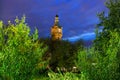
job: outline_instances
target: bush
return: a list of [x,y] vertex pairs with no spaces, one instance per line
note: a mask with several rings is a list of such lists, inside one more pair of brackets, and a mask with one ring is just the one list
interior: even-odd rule
[[7,28],[3,28],[2,20],[0,23],[0,74],[2,75],[3,79],[5,79],[7,78],[11,80],[27,80],[32,79],[32,78],[36,73],[36,72],[44,67],[44,64],[42,60],[42,56],[46,49],[42,47],[42,43],[38,43],[38,32],[36,29],[35,31],[31,36],[30,33],[30,29],[25,22],[25,17],[22,17],[22,18],[20,21],[17,17],[15,20],[15,24],[13,24],[9,22]]
[[[49,80],[80,80],[78,77],[79,76],[74,74],[74,73],[70,73],[71,72],[63,73],[63,74],[60,72],[60,73],[49,72],[48,74],[49,75]],[[81,80],[82,80],[82,79]]]
[[120,73],[119,68],[119,60],[118,56],[119,58],[118,54],[120,46],[120,36],[118,32],[114,31],[115,32],[110,32],[111,36],[111,39],[109,40],[110,46],[109,44],[108,49],[104,50],[107,55],[106,56],[102,56],[98,51],[94,49],[94,47],[90,49],[86,50],[86,49],[82,51],[78,51],[78,56],[77,65],[82,74],[81,75],[82,78],[82,75],[85,76],[85,80],[119,80]]

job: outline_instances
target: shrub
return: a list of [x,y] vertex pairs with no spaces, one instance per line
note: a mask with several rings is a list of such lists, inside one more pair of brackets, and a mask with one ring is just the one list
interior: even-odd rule
[[69,73],[71,72],[63,73],[63,75],[60,71],[60,73],[49,72],[48,75],[50,80],[81,80],[77,77],[79,76],[74,74],[75,73]]
[[43,61],[42,60],[42,56],[46,49],[45,46],[43,49],[42,44],[43,43],[38,43],[38,32],[36,29],[35,31],[31,36],[30,33],[30,29],[25,22],[25,17],[22,17],[22,18],[20,21],[17,17],[15,20],[15,24],[13,24],[9,22],[7,28],[3,28],[2,26],[3,26],[2,22],[0,22],[0,54],[0,74],[2,74],[3,79],[9,78],[11,80],[25,80],[32,79],[32,78],[36,73],[36,72],[44,67]]
[[114,31],[109,33],[111,34],[111,39],[109,41],[110,44],[106,50],[104,50],[106,54],[106,56],[102,56],[98,51],[94,49],[94,47],[90,49],[86,50],[86,49],[82,51],[78,51],[78,56],[77,65],[82,74],[81,75],[82,78],[82,75],[85,76],[85,80],[119,80],[120,73],[119,70],[119,60],[118,56],[119,58],[118,54],[120,46],[120,36],[118,32]]

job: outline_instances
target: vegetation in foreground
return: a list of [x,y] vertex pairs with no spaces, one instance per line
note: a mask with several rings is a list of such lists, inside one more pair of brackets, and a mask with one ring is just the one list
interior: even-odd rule
[[[102,13],[98,15],[100,19],[100,24],[98,24],[96,31],[96,39],[94,42],[94,46],[88,49],[87,48],[79,47],[75,48],[75,52],[71,52],[77,55],[73,57],[74,54],[71,54],[70,50],[72,50],[69,43],[65,42],[61,42],[64,44],[68,44],[63,48],[62,49],[58,48],[58,46],[54,45],[52,50],[54,52],[50,51],[50,52],[55,53],[54,58],[50,59],[45,59],[43,58],[46,52],[47,53],[51,50],[48,45],[47,47],[44,42],[42,40],[38,40],[38,34],[37,30],[32,34],[30,34],[30,28],[26,25],[25,21],[25,17],[23,17],[20,21],[19,19],[15,19],[15,24],[13,24],[9,22],[7,27],[4,26],[2,21],[0,21],[0,79],[5,80],[120,80],[119,75],[120,77],[120,61],[119,63],[120,57],[120,8],[120,0],[108,0],[106,4],[109,10],[108,16],[106,16]],[[66,71],[67,72],[61,72],[60,67],[64,67],[73,66],[73,64],[76,66],[79,72],[75,73]],[[54,66],[50,66],[48,65],[53,64],[57,65],[54,67],[58,67],[58,72],[54,72],[49,69]],[[100,27],[103,26],[103,31],[99,33],[99,27]],[[69,56],[72,56],[72,59],[68,57],[68,61],[61,61],[66,59],[67,56]],[[70,62],[71,60],[71,64],[67,66],[66,62],[67,63]],[[62,43],[60,46],[63,46]],[[58,49],[59,55],[57,52]],[[64,54],[68,54],[67,55],[64,55]],[[57,57],[60,56],[60,58]]]

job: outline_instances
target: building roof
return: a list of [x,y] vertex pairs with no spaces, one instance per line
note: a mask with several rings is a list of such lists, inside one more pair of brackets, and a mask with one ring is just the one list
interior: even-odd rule
[[56,17],[60,17],[57,15],[56,13]]

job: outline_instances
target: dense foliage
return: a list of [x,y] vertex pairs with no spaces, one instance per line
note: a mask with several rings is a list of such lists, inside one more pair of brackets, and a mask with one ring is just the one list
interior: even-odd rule
[[75,61],[77,57],[77,51],[80,47],[81,51],[83,47],[83,42],[84,41],[80,40],[74,43],[70,43],[69,41],[62,40],[58,41],[60,40],[56,41],[58,40],[54,41],[53,41],[50,39],[45,38],[47,39],[42,39],[42,38],[38,41],[43,42],[44,42],[44,45],[47,45],[49,47],[47,52],[44,57],[51,57],[50,61],[49,59],[49,64],[51,68],[53,71],[57,71],[57,67],[62,68],[66,68],[69,72],[74,65],[75,67]]
[[23,17],[20,21],[17,17],[15,20],[15,24],[13,24],[9,22],[7,27],[5,28],[3,28],[3,24],[1,20],[0,23],[0,74],[2,78],[6,80],[6,79],[15,80],[27,80],[32,78],[38,71],[44,67],[42,59],[42,56],[46,49],[47,48],[42,48],[42,43],[38,43],[38,32],[39,31],[35,30],[34,34],[30,35],[30,28],[26,25],[25,21],[25,17]]
[[119,7],[120,3],[120,0],[109,0],[106,2],[106,6],[109,10],[108,15],[104,15],[106,14],[103,12],[99,14],[98,14],[100,21],[100,22],[97,27],[99,32],[99,28],[102,27],[103,27],[103,28],[102,32],[98,33],[100,32],[97,33],[97,37],[95,41],[95,46],[97,50],[99,50],[100,53],[105,56],[106,55],[105,51],[107,51],[105,50],[109,48],[107,47],[109,47],[111,43],[110,44],[110,40],[112,36],[111,32],[118,32],[120,35],[120,5]]
[[[42,38],[38,40],[38,33],[37,28],[33,34],[30,33],[30,29],[25,22],[25,17],[21,17],[23,18],[20,21],[17,17],[14,24],[9,21],[8,20],[8,25],[4,25],[2,21],[0,21],[0,79],[21,80],[31,79],[38,75],[42,75],[45,74],[46,70],[48,70],[48,68],[54,71],[58,71],[57,68],[61,68],[70,69],[66,71],[71,71],[73,66],[75,66],[75,62],[77,55],[77,51],[78,47],[82,47],[83,46],[83,42],[81,41],[79,41],[73,44],[67,41],[62,40],[60,41],[51,41],[51,39],[42,39]],[[66,74],[69,75],[69,74],[70,73]],[[54,76],[53,72],[52,73]],[[49,74],[51,74],[50,72]],[[46,47],[47,46],[49,47]],[[66,65],[67,64],[69,65]]]
[[100,24],[98,24],[98,29],[101,25],[103,27],[103,31],[99,33],[98,33],[97,37],[95,41],[95,48],[101,55],[105,57],[109,55],[107,54],[115,55],[113,56],[109,59],[114,58],[116,58],[117,63],[118,67],[117,68],[116,67],[117,71],[116,73],[120,73],[120,61],[119,63],[120,57],[120,5],[119,7],[120,3],[120,0],[110,0],[106,2],[106,6],[109,10],[107,17],[104,12],[103,12],[98,15],[100,20]]

